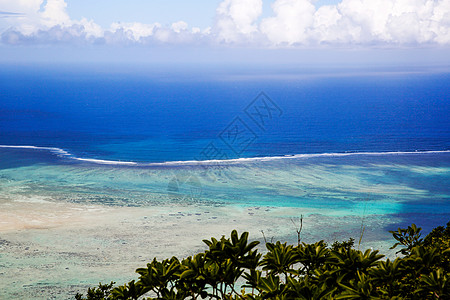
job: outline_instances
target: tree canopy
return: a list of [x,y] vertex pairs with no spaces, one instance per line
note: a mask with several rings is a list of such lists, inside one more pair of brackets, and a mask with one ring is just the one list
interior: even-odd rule
[[393,260],[387,259],[377,250],[355,250],[353,239],[328,246],[323,240],[310,244],[299,242],[297,246],[279,242],[266,242],[267,253],[263,255],[256,249],[258,241],[248,241],[248,231],[240,235],[234,230],[229,238],[223,236],[219,239],[203,240],[207,247],[204,252],[182,259],[174,257],[160,261],[155,259],[144,267],[136,270],[140,278],[116,287],[113,282],[88,289],[86,297],[80,294],[75,295],[77,300],[173,299],[246,299],[250,300],[267,299],[450,299],[450,221],[446,227],[440,226],[432,230],[425,238],[421,238],[421,229],[414,224],[405,229],[400,228],[396,231],[390,231],[396,241],[392,248],[397,248],[401,256]]

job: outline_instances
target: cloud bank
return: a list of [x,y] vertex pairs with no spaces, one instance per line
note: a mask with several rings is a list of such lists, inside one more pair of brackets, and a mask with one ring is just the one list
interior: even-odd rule
[[0,0],[0,44],[104,44],[108,45],[147,44],[167,44],[253,46],[269,48],[354,45],[373,46],[381,46],[450,45],[450,0],[343,0],[336,5],[315,6],[313,0],[275,0],[271,5],[272,15],[262,18],[263,6],[262,0],[223,0],[216,9],[215,22],[208,28],[190,27],[187,23],[181,20],[168,26],[155,23],[146,24],[137,22],[128,23],[116,22],[105,28],[86,18],[74,21],[67,12],[67,3],[63,0]]

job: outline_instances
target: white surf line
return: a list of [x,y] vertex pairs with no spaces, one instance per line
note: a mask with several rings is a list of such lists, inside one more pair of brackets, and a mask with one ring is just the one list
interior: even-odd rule
[[67,156],[71,156],[71,154],[64,150],[60,148],[52,147],[42,147],[36,146],[18,145],[0,145],[0,148],[8,148],[25,149],[44,150],[45,150],[62,155]]
[[105,160],[95,159],[83,158],[79,158],[64,150],[60,148],[54,147],[41,147],[37,146],[17,145],[19,146],[11,145],[0,145],[0,148],[8,148],[23,149],[44,150],[49,151],[56,154],[72,159],[79,161],[83,161],[93,163],[99,164],[122,165],[135,165],[139,164],[135,162],[123,161],[117,161]]
[[306,154],[297,154],[281,156],[256,157],[250,158],[241,158],[222,160],[205,160],[199,161],[195,160],[183,161],[171,161],[156,163],[149,163],[144,165],[152,166],[183,165],[205,164],[218,163],[236,163],[258,161],[268,161],[286,159],[306,158],[325,157],[339,157],[359,155],[394,155],[417,154],[429,154],[450,153],[450,150],[434,150],[430,151],[414,151],[382,152],[359,152],[337,153],[328,153]]
[[84,158],[77,157],[62,149],[54,147],[24,146],[26,145],[0,145],[0,148],[34,149],[37,150],[45,150],[79,161],[105,165],[118,165],[141,166],[176,166],[205,165],[218,163],[227,164],[236,164],[246,162],[269,161],[288,159],[306,158],[327,157],[339,157],[361,155],[370,155],[374,156],[379,155],[398,155],[421,154],[429,154],[450,153],[450,150],[411,151],[399,151],[377,152],[356,152],[334,153],[322,153],[302,154],[298,154],[279,156],[255,157],[247,158],[241,158],[222,160],[204,160],[200,161],[196,160],[178,161],[155,162],[147,163],[141,163],[130,161],[120,161]]
[[126,161],[118,161],[104,160],[98,159],[80,158],[72,156],[70,158],[75,159],[73,160],[88,162],[97,164],[116,165],[134,165],[132,166],[140,165],[140,164],[136,162]]

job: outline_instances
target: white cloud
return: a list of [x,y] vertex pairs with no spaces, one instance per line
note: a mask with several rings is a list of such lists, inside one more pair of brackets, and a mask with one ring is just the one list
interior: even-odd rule
[[[73,35],[75,27],[79,28],[76,36],[91,37],[100,37],[103,33],[102,28],[93,21],[83,18],[80,20],[72,20],[68,14],[66,9],[67,5],[64,0],[0,0],[0,8],[12,12],[19,13],[20,17],[10,18],[4,22],[0,22],[0,30],[7,32],[15,31],[20,34],[29,39],[37,40],[34,37],[43,35],[43,31],[57,33],[56,39],[62,36]],[[65,28],[67,30],[66,34],[62,34]],[[59,30],[50,30],[55,27]]]
[[174,32],[179,33],[188,29],[188,24],[186,22],[182,21],[180,21],[173,23],[171,26],[171,28]]
[[260,27],[262,33],[266,35],[270,42],[277,45],[280,44],[286,44],[290,45],[295,43],[306,42],[308,38],[307,29],[311,27],[314,21],[315,6],[308,0],[277,0],[272,6],[275,16],[262,20]]
[[436,42],[443,44],[450,44],[450,0],[442,1],[437,5],[435,6],[431,20],[433,22],[433,26],[434,30],[437,34],[436,39],[435,37]]
[[342,21],[343,17],[339,12],[336,6],[327,5],[321,7],[315,12],[314,17],[313,29],[312,34],[315,38],[318,43],[329,42],[339,42],[345,40],[350,33],[349,31],[343,31],[339,30],[339,26],[342,26]]
[[159,44],[163,43],[184,44],[194,43],[202,38],[205,34],[200,29],[195,27],[190,30],[188,24],[182,20],[171,24],[171,27],[165,27],[158,23],[146,24],[137,22],[131,23],[122,23],[116,22],[111,25],[109,29],[105,31],[104,37],[104,41],[109,44],[132,43],[150,44],[154,43]]
[[122,44],[137,43],[147,43],[151,42],[166,43],[192,42],[194,36],[197,37],[210,34],[209,30],[202,33],[200,28],[193,28],[191,32],[187,23],[183,21],[173,23],[168,29],[157,23],[148,24],[137,22],[113,22],[109,28],[104,29],[93,21],[85,18],[78,20],[71,19],[67,11],[67,3],[63,0],[0,0],[0,11],[8,12],[8,18],[0,18],[0,33],[1,41],[8,44],[31,43],[89,43],[93,42],[100,43]]
[[42,0],[0,0],[0,7],[2,11],[7,11],[16,13],[33,14],[37,13],[39,10]]
[[344,0],[337,6],[341,14],[351,28],[361,27],[360,36],[355,36],[354,42],[360,42],[358,43],[371,42],[401,44],[428,43],[441,43],[437,36],[441,36],[436,27],[437,23],[443,24],[442,19],[435,23],[435,10],[440,9],[450,13],[450,0],[392,0],[394,1],[384,0],[373,1],[365,0]]
[[138,41],[143,38],[149,37],[154,34],[155,29],[162,26],[158,23],[150,24],[146,24],[137,22],[131,23],[122,23],[116,22],[111,25],[110,30],[112,33],[116,33],[120,32],[124,34],[127,38],[133,41]]
[[86,33],[87,37],[92,37],[99,38],[103,36],[104,32],[104,31],[101,26],[97,24],[92,20],[87,20],[86,18],[82,18],[78,23],[83,26],[84,30]]
[[42,24],[48,27],[52,27],[58,25],[69,26],[74,24],[67,13],[66,9],[67,5],[64,0],[48,0],[44,7],[44,10],[40,14]]
[[220,3],[216,11],[217,13],[217,18],[215,26],[215,30],[219,41],[223,41],[228,43],[240,41],[250,38],[252,34],[256,33],[258,30],[257,25],[255,22],[262,12],[262,0],[225,0]]
[[83,18],[77,21],[69,17],[65,0],[0,0],[0,28],[1,41],[7,44],[30,43],[109,43],[113,44],[146,43],[222,44],[278,47],[313,46],[322,44],[333,45],[410,45],[427,44],[450,45],[450,0],[343,0],[335,5],[328,5],[317,8],[313,5],[314,0],[273,0],[271,16],[261,19],[263,4],[262,0],[223,0],[217,8],[215,22],[212,27],[205,28],[191,27],[184,21],[175,22],[168,26],[164,26],[158,23],[123,22],[115,22],[108,28],[103,28],[93,21]]
[[8,18],[0,18],[0,30],[4,30],[8,28],[12,27],[16,28],[25,34],[34,32],[36,25],[39,21],[39,11],[42,0],[0,0],[0,10],[13,13],[18,14],[17,16],[13,16]]
[[317,9],[312,5],[311,0],[277,0],[272,4],[274,16],[261,20],[260,30],[273,45],[312,45],[324,43],[329,44],[364,44],[368,45],[377,44],[401,45],[430,43],[445,44],[450,44],[450,0],[342,0],[339,4],[323,6]]

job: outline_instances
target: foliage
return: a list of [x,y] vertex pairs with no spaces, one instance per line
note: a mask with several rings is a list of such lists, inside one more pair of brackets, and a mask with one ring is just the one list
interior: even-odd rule
[[[300,243],[296,246],[279,242],[266,244],[267,252],[263,257],[255,248],[260,242],[249,242],[247,231],[240,236],[234,230],[229,238],[203,240],[208,248],[205,252],[180,260],[175,257],[161,261],[155,259],[144,268],[136,269],[140,279],[113,288],[113,283],[89,289],[86,296],[77,293],[76,300],[125,299],[240,299],[248,300],[273,299],[281,300],[288,299],[450,299],[450,221],[446,228],[441,226],[436,228],[422,240],[420,230],[414,223],[406,229],[400,229],[391,232],[396,242],[393,247],[402,247],[399,251],[402,255],[394,260],[381,260],[384,256],[373,250],[361,251],[354,249],[354,240],[335,242],[330,248],[323,240],[312,244]],[[237,286],[243,286],[240,291]]]
[[105,284],[99,283],[99,286],[95,288],[88,288],[87,297],[83,299],[83,295],[79,294],[78,293],[75,297],[76,300],[81,300],[85,299],[94,300],[111,299],[110,297],[111,291],[115,283],[116,282],[112,282],[109,284]]

